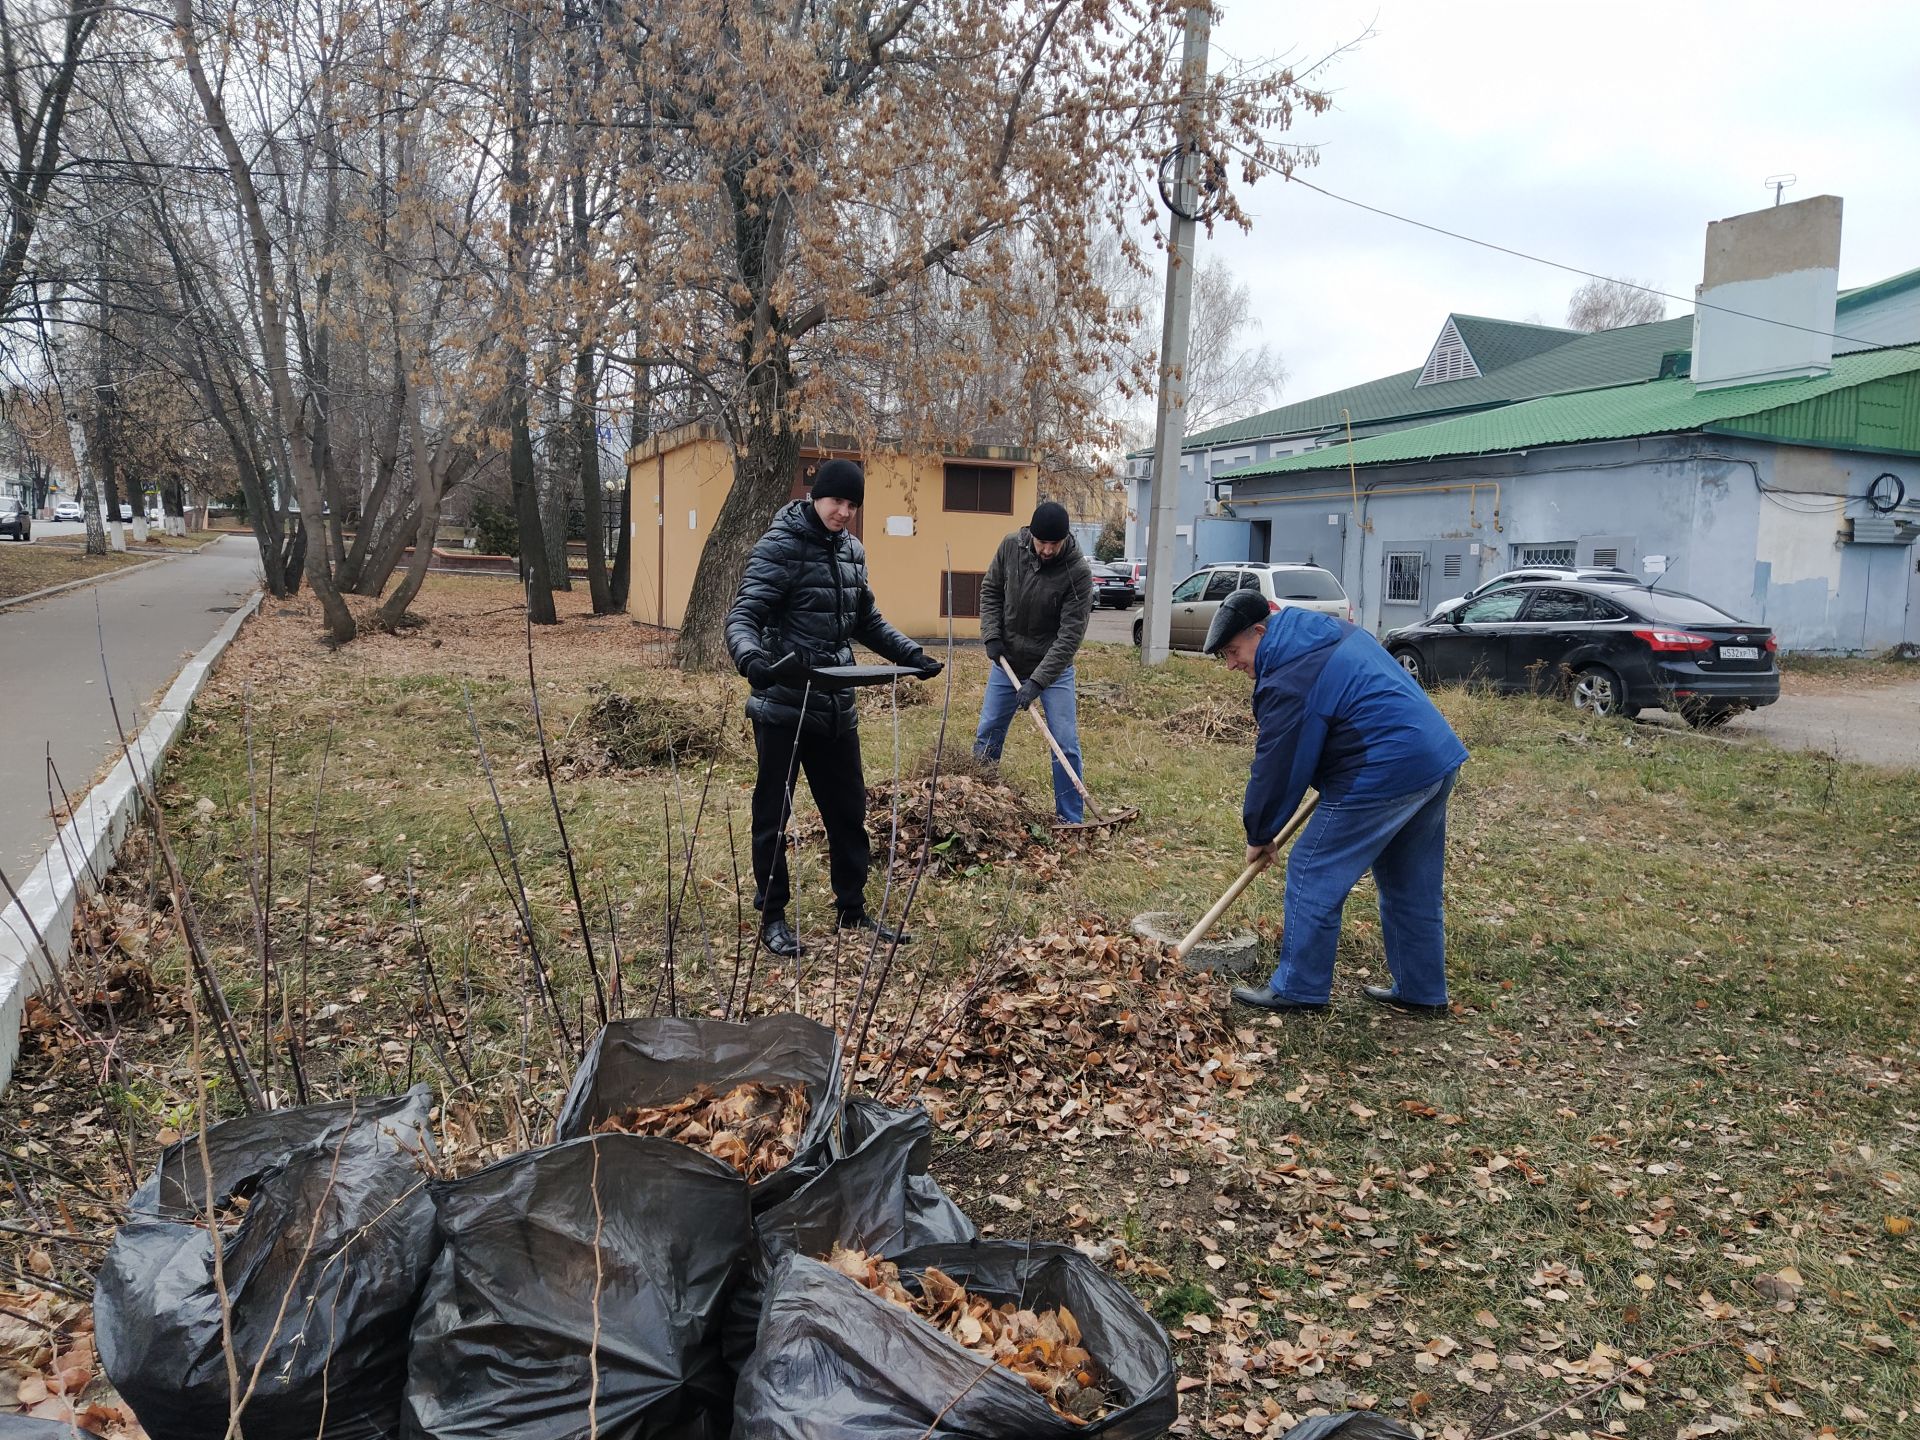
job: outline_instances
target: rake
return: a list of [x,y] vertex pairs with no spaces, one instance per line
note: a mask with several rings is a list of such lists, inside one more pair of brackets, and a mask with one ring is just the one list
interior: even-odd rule
[[[1139,807],[1130,807],[1103,814],[1081,777],[1076,771],[1046,723],[1038,705],[1027,707],[1027,713],[1046,742],[1058,764],[1069,777],[1093,819],[1074,824],[1056,826],[1061,831],[1087,831],[1117,827],[1139,819]],[[1008,661],[1003,657],[997,663],[1017,691],[1021,683]]]

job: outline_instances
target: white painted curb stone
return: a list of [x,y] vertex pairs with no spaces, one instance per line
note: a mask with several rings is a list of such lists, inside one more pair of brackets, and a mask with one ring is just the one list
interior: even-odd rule
[[191,707],[214,663],[262,601],[256,591],[179,673],[131,747],[75,809],[73,819],[58,830],[54,842],[24,879],[13,877],[21,902],[0,912],[0,1091],[4,1091],[18,1055],[24,1004],[47,982],[47,962],[35,930],[58,962],[64,962],[70,949],[73,917],[80,896],[93,893],[113,865],[120,844],[139,815],[140,797],[134,774],[151,783],[185,724]]

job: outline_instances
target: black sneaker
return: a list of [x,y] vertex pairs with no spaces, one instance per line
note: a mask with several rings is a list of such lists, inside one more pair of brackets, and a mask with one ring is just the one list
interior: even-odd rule
[[1313,1004],[1287,1000],[1275,994],[1270,988],[1263,986],[1258,988],[1241,986],[1232,988],[1231,999],[1237,1003],[1275,1013],[1318,1013],[1326,1011],[1329,1007],[1326,1003]]
[[843,910],[839,913],[838,928],[842,931],[862,931],[874,933],[882,943],[911,944],[911,935],[894,927],[881,924],[863,909],[858,911]]
[[796,936],[783,915],[775,915],[764,922],[760,932],[760,941],[770,953],[783,958],[795,958],[801,953],[801,947]]

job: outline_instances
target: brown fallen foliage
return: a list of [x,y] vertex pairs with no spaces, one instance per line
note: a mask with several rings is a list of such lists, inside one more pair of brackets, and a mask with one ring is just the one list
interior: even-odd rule
[[[145,1436],[126,1407],[109,1401],[84,1399],[97,1367],[91,1309],[85,1304],[42,1289],[19,1289],[0,1294],[0,1365],[5,1371],[4,1384],[0,1384],[0,1411],[71,1426],[117,1437]],[[37,1249],[29,1252],[30,1266],[45,1253]],[[44,1260],[46,1270],[52,1271],[52,1260]]]
[[[1015,790],[981,774],[942,772],[932,801],[931,864],[951,867],[1021,857],[1049,848],[1051,814],[1034,808]],[[896,850],[897,864],[915,867],[928,833],[928,800],[933,778],[903,779],[898,788],[899,835]],[[868,823],[878,853],[885,853],[895,813],[895,786],[890,782],[869,787]]]
[[1249,707],[1215,698],[1210,698],[1168,715],[1160,725],[1176,742],[1251,745],[1258,739],[1258,728]]
[[745,750],[737,697],[728,695],[720,686],[701,687],[700,693],[690,693],[683,687],[661,684],[629,693],[603,685],[588,686],[589,700],[560,737],[554,749],[556,774],[566,778],[669,766]]
[[890,715],[894,707],[896,695],[898,707],[902,710],[925,706],[933,702],[933,689],[928,683],[917,679],[907,679],[892,685],[876,685],[862,688],[858,693],[863,719],[885,718]]
[[664,1105],[632,1107],[594,1126],[596,1133],[619,1132],[663,1137],[708,1153],[732,1165],[752,1184],[791,1163],[809,1110],[804,1086],[798,1083],[774,1084],[747,1080],[718,1095],[704,1084],[677,1101]]
[[1084,1347],[1077,1320],[1066,1307],[1031,1312],[1008,1303],[995,1306],[934,1266],[925,1269],[917,1295],[901,1283],[897,1266],[861,1252],[836,1246],[825,1263],[879,1296],[906,1309],[969,1350],[1011,1371],[1042,1397],[1059,1416],[1078,1425],[1102,1418],[1110,1407],[1094,1361]]
[[1221,1100],[1252,1087],[1263,1056],[1254,1031],[1233,1029],[1224,1013],[1222,987],[1213,977],[1192,973],[1155,946],[1091,918],[1070,929],[1025,941],[1002,968],[972,990],[951,1036],[933,1036],[911,1061],[917,1075],[930,1069],[929,1088],[946,1096],[944,1128],[965,1124],[975,1149],[987,1149],[1009,1130],[1031,1133],[1068,1145],[1123,1135],[1158,1148],[1178,1139],[1210,1146],[1234,1136],[1222,1123]]

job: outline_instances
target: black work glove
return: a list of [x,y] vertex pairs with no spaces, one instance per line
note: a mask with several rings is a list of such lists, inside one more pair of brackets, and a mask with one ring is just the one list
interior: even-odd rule
[[944,671],[944,663],[923,652],[914,666],[920,679],[925,680],[932,680]]
[[1005,654],[1005,648],[1001,641],[997,640],[987,640],[984,645],[985,652],[990,665],[997,668]]
[[1020,687],[1016,695],[1016,709],[1021,710],[1028,709],[1040,696],[1043,690],[1031,679],[1027,679]]
[[743,672],[752,687],[758,690],[767,689],[784,682],[800,669],[798,658],[790,653],[782,656],[776,661],[769,662],[763,652],[758,652],[747,661]]

